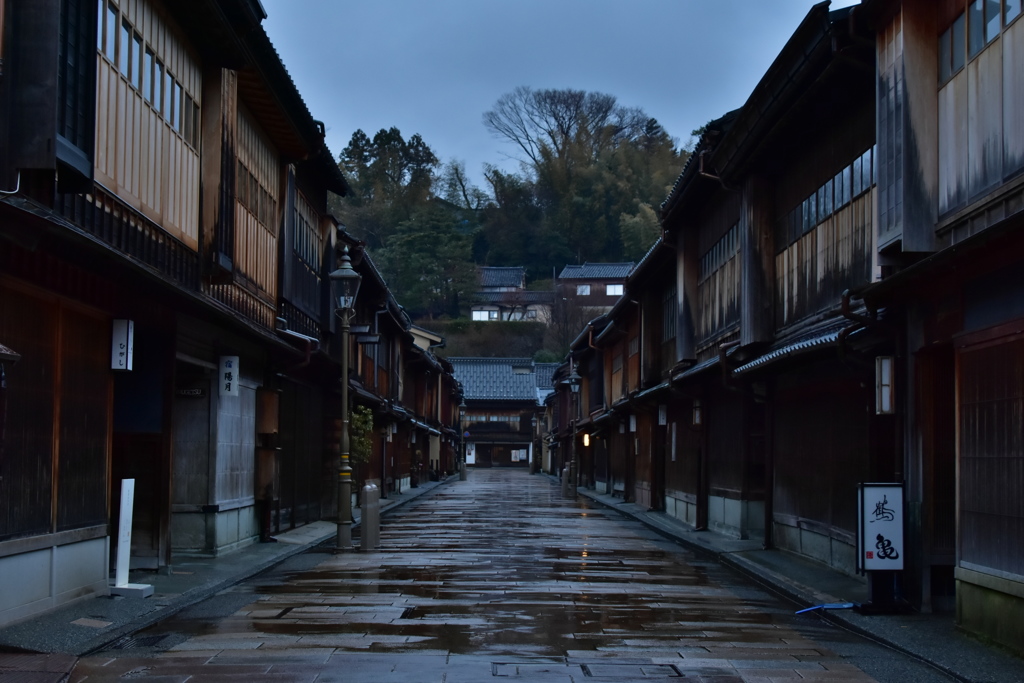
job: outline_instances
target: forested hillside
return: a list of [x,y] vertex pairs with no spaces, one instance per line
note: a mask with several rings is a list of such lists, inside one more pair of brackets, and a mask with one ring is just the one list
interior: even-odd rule
[[443,162],[417,133],[406,139],[397,128],[382,129],[371,137],[359,129],[341,154],[341,165],[354,191],[336,202],[334,210],[353,234],[366,241],[371,255],[401,302],[415,315],[430,318],[455,315],[476,287],[474,266],[525,266],[530,279],[548,278],[568,263],[639,260],[658,235],[657,207],[665,197],[687,158],[660,124],[641,109],[622,106],[610,95],[573,90],[537,90],[523,86],[501,97],[483,117],[483,125],[518,151],[519,170],[510,172],[489,164],[484,170],[485,188],[472,185],[462,161]]

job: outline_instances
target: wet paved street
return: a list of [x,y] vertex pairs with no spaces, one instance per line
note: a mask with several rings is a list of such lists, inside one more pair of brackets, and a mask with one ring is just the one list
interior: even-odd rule
[[381,553],[334,555],[325,548],[293,558],[273,571],[231,589],[121,643],[110,650],[81,660],[71,681],[272,681],[454,683],[513,679],[545,682],[690,680],[695,681],[947,681],[924,666],[838,630],[813,616],[793,616],[793,607],[748,584],[728,570],[701,559],[611,511],[561,499],[550,479],[510,470],[471,471],[469,481],[447,484],[383,520]]

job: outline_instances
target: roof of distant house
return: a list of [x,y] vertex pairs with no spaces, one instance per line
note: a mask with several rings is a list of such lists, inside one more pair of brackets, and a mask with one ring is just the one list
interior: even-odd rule
[[540,389],[549,389],[553,388],[552,379],[555,370],[561,363],[536,363],[534,366],[535,370],[536,386]]
[[480,287],[523,287],[525,280],[525,268],[521,267],[479,267]]
[[559,275],[558,279],[626,279],[635,267],[633,261],[623,263],[585,263],[581,265],[567,265]]
[[532,358],[497,358],[455,357],[447,359],[453,366],[455,377],[463,386],[465,401],[480,400],[537,401],[537,380]]

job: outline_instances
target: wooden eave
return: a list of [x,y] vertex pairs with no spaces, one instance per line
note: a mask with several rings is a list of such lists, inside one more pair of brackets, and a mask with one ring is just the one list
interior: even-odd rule
[[258,25],[259,19],[238,2],[218,2],[214,0],[172,0],[161,5],[188,36],[192,46],[198,53],[205,64],[231,69],[240,69],[246,64],[248,56],[242,36],[254,25]]
[[876,30],[886,24],[900,11],[902,4],[902,0],[862,0],[859,9],[861,17],[871,28]]
[[21,359],[21,355],[10,348],[0,343],[0,363],[7,362],[16,362]]
[[279,153],[287,161],[295,162],[309,158],[311,150],[307,142],[300,133],[293,117],[288,114],[288,106],[279,95],[271,90],[260,72],[250,64],[238,71],[238,95],[276,146]]
[[960,242],[928,256],[895,274],[861,289],[859,296],[876,308],[920,300],[925,297],[951,291],[972,279],[1010,266],[1017,262],[1024,247],[1024,215],[1018,214]]
[[757,144],[766,127],[770,127],[821,69],[821,64],[831,53],[828,0],[813,6],[747,99],[729,130],[715,146],[711,158],[713,166],[720,174],[726,172],[737,159],[749,155],[749,149]]
[[812,137],[816,131],[834,126],[836,119],[867,106],[874,114],[874,45],[869,47],[862,43],[853,43],[843,53],[833,53],[828,47],[828,59],[814,70],[813,79],[806,82],[791,96],[777,102],[779,106],[757,122],[750,130],[737,132],[737,136],[746,133],[745,140],[737,147],[738,153],[722,166],[718,166],[718,149],[715,154],[715,164],[723,176],[737,182],[755,169],[774,169],[788,161],[788,150],[798,141]]
[[[681,175],[672,194],[662,207],[663,226],[667,233],[677,228],[684,208],[690,210],[705,202],[721,188],[741,181],[753,168],[774,166],[778,155],[785,155],[787,147],[806,133],[808,125],[829,126],[829,117],[838,111],[845,111],[873,97],[875,43],[858,31],[856,7],[829,13],[827,1],[813,6],[743,106],[712,123]],[[700,157],[705,156],[702,173]]]
[[301,352],[276,335],[274,331],[259,325],[201,291],[183,288],[177,282],[85,231],[47,207],[21,195],[0,198],[0,218],[10,217],[12,223],[29,225],[38,230],[39,248],[90,271],[105,269],[111,273],[118,273],[117,278],[135,278],[138,287],[151,287],[155,294],[167,296],[170,305],[180,312],[209,320],[212,315],[218,324],[222,324],[236,332],[264,342],[269,353],[277,352],[292,356]]
[[570,344],[570,355],[576,356],[587,350],[592,340],[595,333],[599,334],[610,321],[607,314],[603,314],[588,322],[580,333]]
[[672,190],[660,208],[660,214],[663,230],[663,239],[673,245],[675,236],[673,232],[680,226],[682,216],[686,215],[703,202],[717,190],[721,188],[721,182],[701,172],[701,155],[713,152],[717,143],[728,131],[739,114],[741,110],[733,110],[708,124],[707,129],[676,180]]
[[[666,267],[674,266],[675,260],[675,249],[662,238],[660,238],[645,257],[641,261],[627,279],[625,286],[625,291],[635,290],[647,284],[652,280],[658,278]],[[625,305],[625,298],[616,303],[609,315],[615,317],[617,309]]]

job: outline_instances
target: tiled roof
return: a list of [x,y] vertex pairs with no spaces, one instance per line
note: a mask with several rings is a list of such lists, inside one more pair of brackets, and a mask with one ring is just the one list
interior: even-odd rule
[[15,362],[20,359],[20,354],[17,353],[12,349],[0,343],[0,361],[13,361]]
[[552,377],[556,368],[561,364],[559,363],[536,363],[534,366],[535,370],[536,386],[541,389],[549,389],[553,387],[552,381]]
[[766,353],[751,361],[733,370],[733,375],[740,375],[770,363],[824,346],[834,345],[838,342],[841,331],[852,324],[849,320],[842,318],[827,321],[798,336],[781,341],[777,341]]
[[521,267],[479,267],[480,287],[523,287],[525,282],[525,269]]
[[625,263],[585,263],[581,265],[566,265],[557,279],[626,279],[635,267],[633,262]]
[[529,358],[482,358],[456,357],[448,359],[454,369],[454,376],[461,383],[466,401],[479,400],[500,400],[537,402],[536,380],[533,361]]

